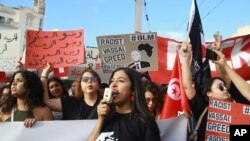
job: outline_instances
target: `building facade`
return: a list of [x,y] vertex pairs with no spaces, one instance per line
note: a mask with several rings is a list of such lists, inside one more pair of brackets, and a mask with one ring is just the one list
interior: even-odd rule
[[20,48],[22,48],[22,52],[23,51],[25,47],[25,43],[26,39],[25,37],[27,29],[36,30],[42,30],[43,25],[43,21],[45,13],[45,0],[34,0],[34,3],[33,8],[23,7],[25,6],[20,6],[19,8],[9,7],[2,4],[0,4],[0,30],[20,30]]

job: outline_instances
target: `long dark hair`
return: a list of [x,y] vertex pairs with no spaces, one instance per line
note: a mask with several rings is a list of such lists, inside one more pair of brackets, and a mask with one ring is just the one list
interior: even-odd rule
[[202,91],[202,95],[205,100],[207,103],[207,105],[209,101],[209,97],[207,96],[207,92],[209,92],[213,89],[211,89],[213,84],[215,80],[220,80],[225,84],[226,84],[224,80],[222,78],[218,77],[211,77],[213,78],[209,78],[205,83],[203,86]]
[[49,89],[49,84],[54,81],[59,83],[60,84],[62,88],[62,92],[61,96],[64,97],[69,96],[68,92],[63,82],[60,78],[56,77],[52,77],[48,79],[48,88],[49,98],[55,98],[51,93]]
[[141,79],[141,74],[135,70],[127,67],[123,68],[119,68],[113,71],[110,78],[109,83],[110,84],[114,74],[118,71],[123,71],[128,75],[129,79],[131,82],[131,90],[134,91],[134,100],[132,110],[132,114],[135,114],[139,116],[144,121],[146,121],[149,117],[153,117],[152,116],[149,111],[147,105],[145,97],[145,88],[143,86]]
[[[9,82],[7,83],[3,86],[0,88],[0,99],[3,95],[2,96],[4,89],[9,89],[8,97],[10,97],[11,93],[10,85]],[[7,100],[5,101],[1,101],[0,103],[0,107],[4,105],[5,104]]]
[[160,113],[162,109],[164,101],[163,100],[163,93],[160,88],[157,84],[151,81],[149,81],[149,82],[145,84],[145,89],[153,94],[155,102],[155,107],[154,114],[156,115]]
[[[20,73],[21,75],[24,79],[24,88],[26,89],[26,93],[24,95],[25,100],[28,106],[28,112],[32,112],[35,107],[41,106],[45,106],[44,102],[43,101],[43,93],[44,93],[42,84],[39,77],[33,72],[26,70],[20,70],[16,72],[15,72],[12,77],[10,83],[10,85],[12,85],[14,78],[16,74]],[[7,101],[2,110],[3,113],[7,114],[11,112],[13,108],[17,106],[17,98],[11,95],[11,96]]]

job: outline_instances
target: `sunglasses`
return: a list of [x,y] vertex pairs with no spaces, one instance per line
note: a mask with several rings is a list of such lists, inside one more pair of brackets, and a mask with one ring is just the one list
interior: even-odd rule
[[223,85],[219,85],[218,89],[219,87],[219,90],[223,91],[227,89],[227,87]]
[[82,81],[84,82],[88,82],[90,79],[90,82],[96,82],[97,81],[97,77],[82,77]]

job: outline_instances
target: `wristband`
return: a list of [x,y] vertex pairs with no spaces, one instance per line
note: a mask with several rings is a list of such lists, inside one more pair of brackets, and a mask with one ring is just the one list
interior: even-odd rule
[[41,78],[45,78],[48,79],[48,77],[46,76],[41,76]]

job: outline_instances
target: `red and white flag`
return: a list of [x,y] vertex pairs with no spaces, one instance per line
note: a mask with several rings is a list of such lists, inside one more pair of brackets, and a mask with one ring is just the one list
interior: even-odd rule
[[181,68],[178,51],[176,56],[171,78],[168,87],[167,94],[166,94],[164,103],[163,108],[161,112],[160,119],[162,119],[174,117],[178,116],[178,113],[183,111],[190,112],[190,109],[186,95],[182,85],[181,76]]
[[54,71],[54,76],[58,77],[59,78],[64,77],[68,77],[68,73],[69,67],[62,67],[60,68],[54,68],[53,73]]

